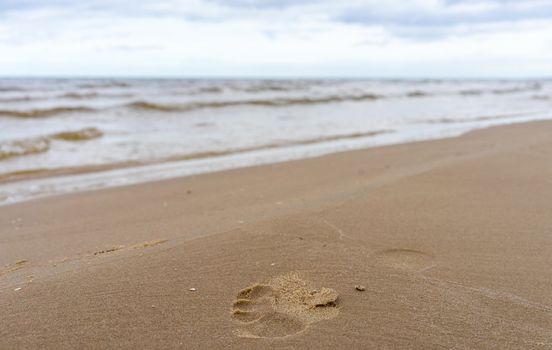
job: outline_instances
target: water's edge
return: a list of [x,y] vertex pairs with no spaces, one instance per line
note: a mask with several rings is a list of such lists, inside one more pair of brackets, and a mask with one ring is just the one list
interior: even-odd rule
[[525,120],[518,119],[510,121],[491,121],[485,125],[477,124],[471,128],[460,130],[451,130],[450,134],[432,135],[418,135],[400,139],[394,137],[393,133],[384,133],[378,138],[359,138],[356,143],[347,142],[340,145],[340,140],[333,142],[301,145],[299,150],[293,145],[294,151],[290,152],[289,147],[268,148],[246,152],[217,156],[208,158],[190,159],[167,162],[88,173],[48,177],[0,184],[0,206],[8,205],[53,196],[147,183],[182,177],[271,164],[318,157],[326,155],[372,148],[417,142],[432,141],[458,137],[473,131],[499,126],[516,124],[547,120],[552,120],[552,116],[543,116],[539,118],[529,117]]

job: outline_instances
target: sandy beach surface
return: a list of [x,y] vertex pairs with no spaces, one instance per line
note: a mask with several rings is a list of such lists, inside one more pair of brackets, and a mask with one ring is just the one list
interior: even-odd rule
[[480,130],[455,138],[383,147],[329,155],[323,157],[29,201],[0,208],[0,349],[130,348],[237,349],[363,349],[552,349],[552,122],[535,122]]

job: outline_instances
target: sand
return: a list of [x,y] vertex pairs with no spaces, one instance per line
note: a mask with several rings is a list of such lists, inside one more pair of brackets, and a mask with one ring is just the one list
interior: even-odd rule
[[316,158],[125,187],[47,198],[0,208],[0,349],[131,348],[236,349],[335,349],[552,349],[552,122],[535,122],[480,130],[457,138],[392,146],[342,153]]

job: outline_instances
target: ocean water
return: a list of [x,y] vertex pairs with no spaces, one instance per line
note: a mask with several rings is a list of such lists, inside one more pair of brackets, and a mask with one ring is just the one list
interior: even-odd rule
[[453,136],[475,129],[493,125],[552,118],[552,80],[224,80],[158,79],[2,79],[0,83],[0,205],[42,196],[148,181],[166,178],[308,157],[345,150]]

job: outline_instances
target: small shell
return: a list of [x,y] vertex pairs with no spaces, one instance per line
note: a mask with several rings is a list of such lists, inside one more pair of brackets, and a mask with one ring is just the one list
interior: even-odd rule
[[196,288],[190,288],[189,291],[193,291],[192,292],[196,291]]
[[367,289],[362,285],[356,285],[355,288],[357,291],[364,291]]

